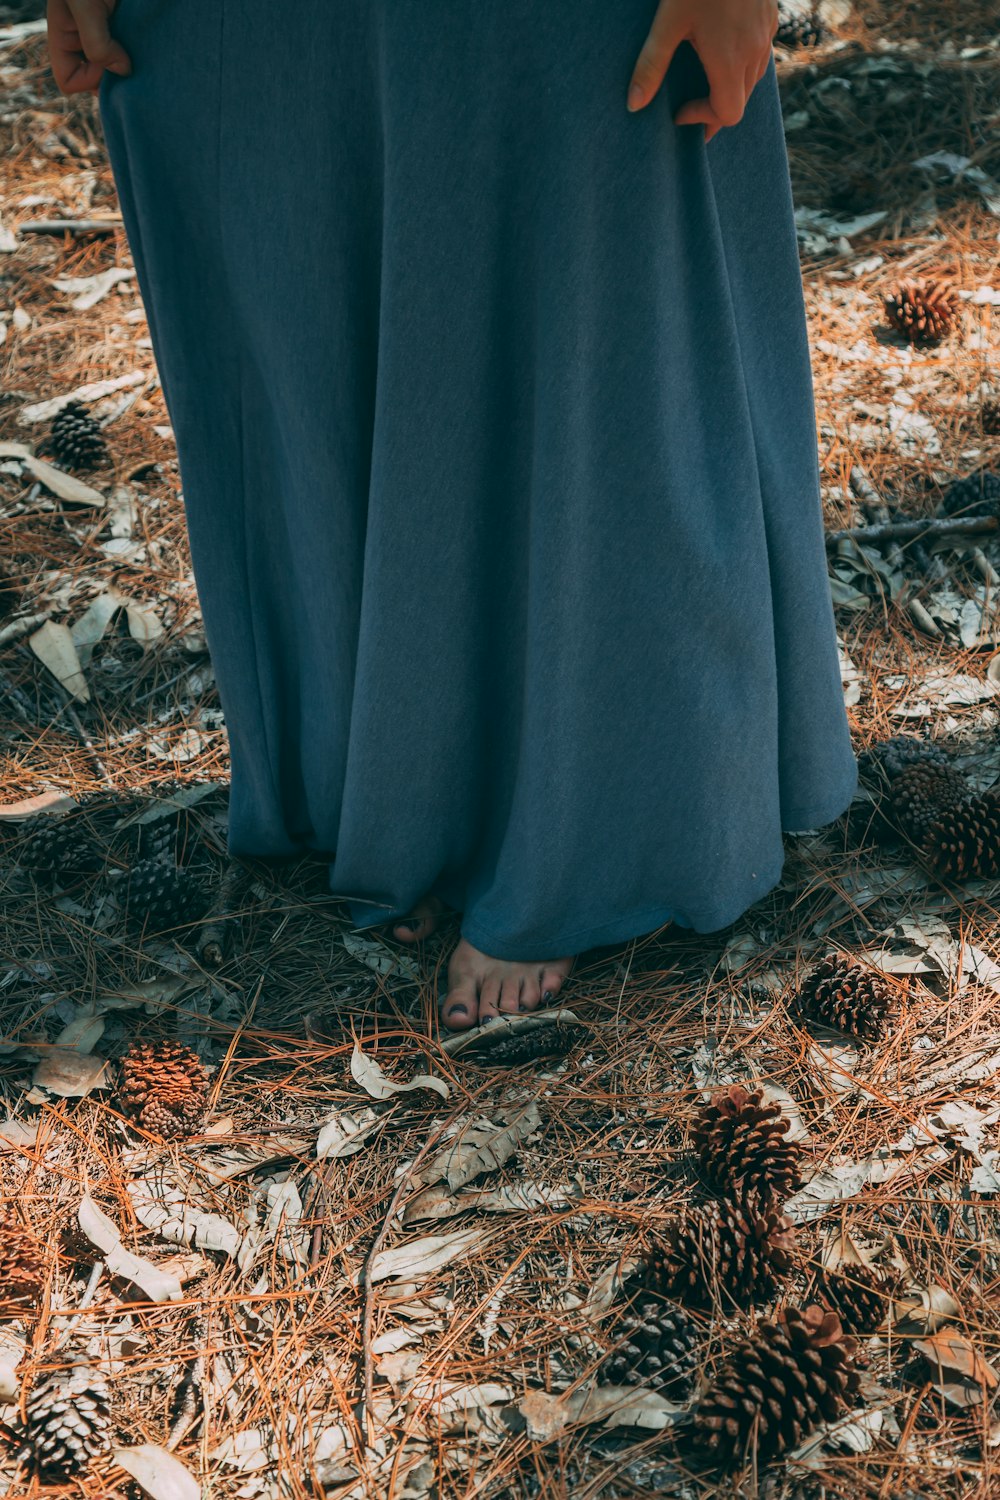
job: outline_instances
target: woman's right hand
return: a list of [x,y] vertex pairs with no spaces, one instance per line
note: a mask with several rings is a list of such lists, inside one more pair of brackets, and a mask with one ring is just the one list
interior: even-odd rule
[[64,94],[87,91],[97,92],[105,68],[121,75],[127,75],[132,71],[130,59],[121,44],[110,35],[108,22],[118,0],[47,0],[47,35],[51,67],[57,87]]

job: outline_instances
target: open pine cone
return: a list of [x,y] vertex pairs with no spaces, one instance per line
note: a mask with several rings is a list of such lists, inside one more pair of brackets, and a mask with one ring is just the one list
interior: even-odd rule
[[890,1014],[896,1002],[896,992],[886,978],[846,955],[832,954],[824,958],[804,980],[796,998],[795,1007],[799,1014],[866,1040],[878,1040],[886,1034]]
[[664,1296],[694,1306],[725,1304],[742,1307],[770,1296],[794,1264],[795,1232],[791,1219],[750,1199],[739,1203],[729,1200],[686,1209],[652,1239],[650,1251],[645,1260],[644,1284]]
[[153,1043],[135,1043],[122,1060],[118,1098],[123,1111],[135,1119],[142,1127],[167,1139],[177,1139],[192,1133],[203,1120],[207,1101],[207,1075],[197,1053],[182,1044],[167,1040]]
[[786,1136],[792,1122],[782,1116],[780,1104],[763,1103],[763,1090],[748,1091],[739,1084],[714,1093],[709,1102],[701,1107],[695,1119],[693,1137],[705,1175],[712,1184],[722,1189],[756,1195],[764,1204],[783,1201],[801,1184],[800,1147]]
[[599,1367],[598,1379],[601,1384],[641,1384],[656,1390],[682,1394],[691,1386],[699,1337],[695,1324],[684,1308],[643,1287],[641,1277],[633,1279],[623,1290],[624,1303],[609,1331],[615,1345]]
[[853,1265],[843,1269],[840,1273],[828,1272],[821,1277],[817,1291],[823,1304],[837,1314],[845,1333],[872,1334],[881,1326],[887,1314],[889,1303],[898,1295],[902,1285],[902,1279],[898,1274],[888,1275],[865,1266]]
[[875,782],[878,787],[892,781],[906,768],[915,764],[929,764],[945,767],[950,765],[950,759],[946,751],[937,743],[912,735],[895,735],[886,740],[877,742],[861,752],[858,757],[859,770],[863,776]]
[[967,799],[958,806],[945,808],[927,829],[923,844],[924,856],[937,874],[946,879],[1000,879],[1000,790],[992,789]]
[[12,1217],[6,1217],[0,1224],[0,1310],[8,1304],[33,1303],[40,1298],[45,1279],[45,1265],[42,1245],[22,1224]]
[[91,1459],[110,1449],[109,1416],[109,1394],[105,1378],[99,1369],[79,1359],[67,1370],[55,1370],[44,1376],[32,1386],[26,1405],[24,1457],[32,1456],[41,1470],[65,1476],[80,1472],[87,1467]]
[[938,816],[970,799],[973,791],[963,775],[950,765],[939,765],[924,761],[913,763],[902,770],[893,780],[889,794],[891,817],[901,832],[915,843],[921,846],[929,828]]
[[887,321],[912,343],[925,345],[939,342],[950,330],[957,308],[957,301],[953,288],[941,279],[906,279],[897,284],[883,299]]
[[740,1462],[749,1446],[762,1462],[795,1448],[816,1428],[848,1411],[860,1378],[852,1366],[854,1341],[844,1336],[837,1315],[814,1304],[801,1309],[791,1307],[781,1310],[774,1321],[762,1322],[756,1332],[738,1343],[693,1411],[693,1437],[702,1458],[728,1468]]

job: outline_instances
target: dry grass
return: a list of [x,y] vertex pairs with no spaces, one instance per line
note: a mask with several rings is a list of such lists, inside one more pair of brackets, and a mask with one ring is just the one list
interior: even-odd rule
[[[785,1467],[728,1481],[688,1473],[663,1436],[581,1426],[541,1443],[519,1431],[515,1405],[529,1389],[561,1390],[591,1373],[603,1340],[585,1305],[595,1283],[700,1189],[685,1130],[705,1061],[762,1077],[793,1095],[807,1131],[810,1171],[884,1156],[882,1177],[801,1225],[802,1268],[786,1295],[807,1296],[817,1255],[844,1231],[955,1301],[950,1317],[988,1360],[1000,1361],[1000,1235],[994,1198],[969,1192],[975,1160],[958,1132],[934,1149],[890,1150],[908,1128],[947,1105],[996,1108],[995,1073],[973,1074],[969,1059],[1000,1048],[996,990],[936,971],[917,974],[889,1041],[849,1058],[841,1075],[791,1020],[786,1003],[809,964],[828,948],[904,947],[903,921],[944,922],[954,941],[999,957],[994,890],[942,890],[902,855],[859,850],[841,825],[789,840],[782,883],[727,931],[700,937],[669,929],[584,956],[563,994],[587,1029],[568,1062],[495,1073],[441,1052],[433,995],[458,929],[454,917],[419,950],[419,978],[380,978],[342,945],[349,925],[318,861],[247,862],[222,964],[210,965],[191,940],[137,939],[120,926],[103,871],[52,895],[15,869],[16,824],[1,851],[3,1037],[45,1049],[80,1008],[147,983],[158,1004],[106,1012],[98,1051],[114,1060],[135,1036],[182,1036],[215,1065],[209,1135],[178,1148],[143,1139],[116,1112],[113,1091],[81,1099],[29,1098],[31,1059],[9,1046],[0,1055],[8,1114],[39,1126],[37,1140],[0,1157],[5,1210],[46,1245],[47,1294],[32,1316],[0,1324],[26,1336],[26,1377],[56,1361],[57,1310],[78,1307],[97,1252],[74,1226],[84,1187],[120,1228],[127,1248],[183,1275],[184,1300],[157,1306],[105,1272],[70,1339],[109,1367],[116,1436],[166,1444],[184,1375],[205,1358],[191,1423],[176,1451],[212,1497],[370,1495],[608,1500],[650,1494],[981,1498],[1000,1493],[996,1417],[951,1407],[899,1333],[870,1347],[865,1399],[887,1422],[868,1453],[827,1457],[821,1475]],[[7,562],[6,623],[37,615],[70,622],[110,584],[157,609],[165,634],[144,648],[119,616],[87,668],[93,701],[73,706],[15,631],[0,661],[4,802],[56,791],[107,794],[93,821],[102,839],[115,804],[170,778],[215,785],[187,816],[187,837],[219,875],[224,863],[226,747],[189,569],[176,461],[134,281],[79,313],[51,282],[131,264],[122,231],[78,238],[29,235],[0,260],[4,310],[21,310],[1,348],[0,440],[25,441],[20,409],[88,382],[145,372],[105,405],[114,466],[94,481],[135,491],[137,557],[114,560],[103,513],[58,502],[20,473],[0,472],[0,552]],[[944,186],[931,219],[924,180],[907,165],[932,150],[960,151],[1000,178],[997,52],[960,62],[947,50],[989,40],[993,5],[873,5],[842,31],[843,48],[781,59],[786,110],[812,109],[815,125],[788,136],[798,203],[844,214],[884,207],[888,217],[848,254],[805,261],[828,524],[838,527],[864,520],[847,482],[854,463],[910,514],[930,514],[947,479],[1000,461],[1000,439],[982,431],[983,385],[994,384],[1000,331],[993,307],[967,301],[948,345],[908,356],[879,330],[881,293],[897,273],[942,269],[963,289],[999,285],[997,223],[975,193]],[[41,37],[0,48],[0,85],[6,89],[0,211],[10,229],[45,214],[112,214],[116,206],[93,100],[60,98],[49,80]],[[462,1115],[506,1117],[534,1099],[544,1126],[494,1180],[572,1188],[570,1205],[509,1216],[481,1214],[401,1230],[390,1211],[408,1197],[397,1174]],[[858,748],[920,722],[899,717],[933,669],[984,675],[986,657],[919,634],[907,612],[889,600],[837,616],[842,639],[865,684],[851,717]],[[223,1253],[171,1247],[137,1219],[127,1184],[155,1166],[206,1212],[267,1218],[266,1190],[299,1193],[305,1262],[283,1255],[280,1231],[244,1269]],[[421,1336],[397,1355],[376,1354],[372,1401],[359,1421],[365,1331],[358,1277],[375,1241],[479,1223],[488,1233],[476,1250],[416,1284],[378,1282],[369,1335],[415,1327]],[[452,1085],[449,1100],[421,1091],[380,1106],[385,1126],[357,1155],[318,1165],[315,1132],[330,1110],[367,1104],[348,1067],[356,1041],[395,1078],[433,1070]],[[936,711],[928,725],[985,782],[997,774],[996,713],[976,705]],[[902,388],[935,423],[942,449],[933,455],[859,437],[858,426]],[[48,1485],[0,1461],[0,1495],[126,1497],[136,1492],[108,1460],[79,1482]],[[442,1391],[489,1381],[507,1389],[486,1414],[450,1415]],[[216,1447],[258,1432],[275,1450],[261,1470],[224,1464]],[[717,1367],[739,1324],[728,1312],[704,1321],[703,1374]],[[888,83],[863,67],[881,37],[907,44]],[[944,557],[960,594],[982,579],[958,549]],[[316,1460],[316,1435],[343,1424],[343,1456]],[[220,1181],[218,1153],[233,1146],[248,1154],[242,1174]],[[849,92],[822,79],[868,78]]]

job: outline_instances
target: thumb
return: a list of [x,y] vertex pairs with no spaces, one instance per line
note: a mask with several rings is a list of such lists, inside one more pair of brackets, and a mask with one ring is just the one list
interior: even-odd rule
[[103,6],[77,3],[73,8],[73,13],[78,29],[81,49],[88,61],[121,75],[127,75],[132,71],[131,62],[124,48],[110,33],[107,12]]
[[662,3],[657,11],[648,35],[637,60],[629,86],[627,106],[630,111],[641,108],[653,98],[662,83],[676,50],[685,37],[687,28],[673,15],[671,6]]

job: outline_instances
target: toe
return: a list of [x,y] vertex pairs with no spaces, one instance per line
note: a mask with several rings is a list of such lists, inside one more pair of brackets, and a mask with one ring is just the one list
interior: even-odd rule
[[505,979],[502,983],[499,1004],[500,1013],[515,1014],[521,1009],[520,1003],[521,979],[515,976]]
[[480,993],[479,1006],[479,1020],[494,1019],[499,1013],[499,1006],[501,990],[501,983],[497,978],[483,980]]
[[527,975],[524,980],[520,998],[520,1007],[522,1011],[531,1012],[539,1007],[541,996],[541,988],[538,977],[533,975]]
[[554,969],[544,969],[541,982],[541,1004],[547,1004],[557,995],[563,984],[565,976]]
[[458,984],[449,990],[443,1003],[441,1013],[444,1024],[451,1030],[458,1031],[470,1028],[476,1024],[478,1008],[474,981],[470,979]]
[[396,925],[393,929],[393,935],[399,940],[405,942],[416,942],[427,936],[432,929],[432,925],[427,918],[415,918]]

